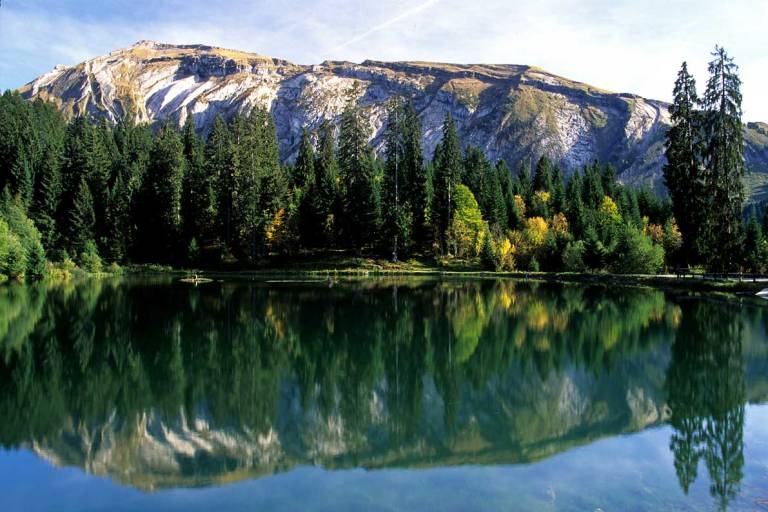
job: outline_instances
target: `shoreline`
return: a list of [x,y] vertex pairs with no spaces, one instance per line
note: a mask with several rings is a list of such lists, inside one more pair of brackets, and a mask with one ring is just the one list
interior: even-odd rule
[[311,269],[291,268],[276,268],[245,270],[211,270],[170,268],[164,269],[156,267],[130,266],[125,268],[123,275],[165,275],[186,278],[196,274],[199,278],[215,279],[236,279],[282,277],[343,278],[427,277],[440,278],[465,278],[484,279],[507,278],[519,280],[589,284],[633,286],[644,286],[662,289],[681,290],[696,292],[723,292],[752,295],[768,287],[768,282],[763,281],[743,280],[704,279],[700,276],[680,277],[669,275],[596,273],[497,271],[443,269],[434,267],[386,269],[382,268],[315,268]]

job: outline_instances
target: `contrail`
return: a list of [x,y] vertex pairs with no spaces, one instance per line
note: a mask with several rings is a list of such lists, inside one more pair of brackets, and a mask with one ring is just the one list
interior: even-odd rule
[[373,27],[366,31],[354,37],[333,49],[333,51],[336,51],[359,41],[394,24],[399,22],[411,16],[431,7],[439,2],[441,0],[428,0],[427,2],[412,8],[378,25]]

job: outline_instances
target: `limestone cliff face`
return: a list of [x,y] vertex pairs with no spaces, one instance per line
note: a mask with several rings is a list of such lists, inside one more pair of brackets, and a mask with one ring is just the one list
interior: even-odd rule
[[[559,77],[527,65],[461,65],[420,62],[326,62],[316,65],[300,65],[255,54],[199,45],[177,46],[144,41],[69,68],[60,66],[19,89],[24,97],[55,100],[67,114],[102,116],[114,122],[129,113],[142,122],[170,119],[181,124],[191,115],[200,131],[206,133],[215,117],[248,111],[257,104],[269,108],[276,122],[282,158],[289,161],[295,157],[302,127],[312,129],[325,119],[337,119],[348,100],[357,101],[367,112],[377,152],[383,149],[382,129],[386,121],[386,101],[393,96],[412,97],[423,124],[425,156],[430,157],[441,137],[441,128],[446,112],[453,114],[463,143],[479,146],[493,159],[505,158],[512,165],[525,158],[537,158],[545,152],[570,170],[596,159],[614,162],[623,181],[659,184],[663,162],[663,137],[669,123],[667,104],[630,94],[614,93]],[[768,172],[768,143],[757,124],[748,130],[748,163],[754,163],[755,171]]]

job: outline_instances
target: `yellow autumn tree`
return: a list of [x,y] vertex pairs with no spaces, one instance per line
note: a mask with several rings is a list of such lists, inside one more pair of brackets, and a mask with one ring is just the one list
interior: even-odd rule
[[488,229],[487,222],[483,220],[477,201],[469,188],[464,185],[457,185],[454,197],[455,208],[452,221],[447,233],[449,246],[453,248],[454,256],[459,257],[475,257],[479,254],[483,245],[483,237]]

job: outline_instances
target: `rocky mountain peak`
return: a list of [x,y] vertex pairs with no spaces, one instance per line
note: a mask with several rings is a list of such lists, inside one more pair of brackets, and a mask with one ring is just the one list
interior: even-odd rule
[[[182,125],[190,115],[201,133],[207,133],[216,117],[248,112],[257,105],[269,108],[276,122],[282,159],[290,161],[295,157],[302,128],[314,129],[326,119],[337,120],[348,101],[355,101],[366,110],[375,149],[382,152],[387,100],[394,96],[411,98],[422,122],[424,152],[429,158],[440,138],[445,114],[452,113],[464,145],[480,146],[491,159],[505,158],[513,168],[518,162],[547,154],[568,171],[597,159],[615,164],[623,181],[649,183],[660,187],[664,137],[670,121],[667,103],[625,93],[615,93],[565,78],[528,65],[366,61],[359,63],[332,61],[306,66],[253,53],[202,45],[175,45],[143,40],[129,47],[70,67],[59,67],[18,89],[24,97],[54,100],[67,115],[103,117],[114,123],[129,114],[143,123],[169,119]],[[747,129],[747,162],[751,171],[750,184],[759,190],[768,172],[768,140],[757,123]]]

